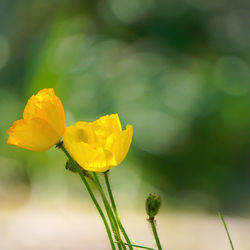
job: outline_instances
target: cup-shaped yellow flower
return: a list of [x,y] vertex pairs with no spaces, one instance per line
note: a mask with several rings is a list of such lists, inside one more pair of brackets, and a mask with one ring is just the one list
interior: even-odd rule
[[88,122],[80,121],[71,126],[67,127],[64,137],[64,146],[69,153],[80,166],[85,170],[97,172],[104,172],[111,168],[116,166],[123,161],[127,154],[132,140],[133,133],[133,129],[132,125],[127,125],[125,130],[122,130],[120,120],[117,114],[112,114],[110,115],[106,115],[93,122]]
[[23,114],[23,119],[18,120],[14,122],[12,127],[10,127],[8,131],[9,137],[7,143],[16,146],[34,151],[44,151],[48,149],[60,141],[65,131],[65,126],[66,128],[64,109],[62,104],[59,98],[55,94],[54,89],[50,88],[41,90],[35,95],[31,96],[26,105]]

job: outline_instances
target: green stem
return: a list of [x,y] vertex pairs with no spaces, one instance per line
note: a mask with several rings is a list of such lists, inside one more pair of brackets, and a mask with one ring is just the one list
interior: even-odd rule
[[126,249],[126,247],[123,242],[120,236],[120,234],[118,226],[115,218],[113,214],[113,212],[111,208],[104,192],[102,188],[101,184],[97,175],[94,171],[93,174],[93,176],[98,189],[102,198],[105,208],[107,212],[108,217],[110,221],[110,223],[112,227],[114,235],[116,239],[120,244],[118,244],[119,249],[120,249],[122,245],[123,250],[124,249]]
[[81,170],[78,166],[78,165],[67,151],[62,144],[58,145],[57,145],[66,155],[71,162],[75,169],[77,171],[86,187],[92,200],[96,207],[102,219],[106,229],[109,239],[112,249],[113,250],[115,250],[116,249],[114,244],[111,232],[109,228],[108,223],[101,208],[92,191],[86,179]]
[[218,214],[223,223],[225,229],[230,243],[231,247],[232,250],[234,250],[234,248],[230,235],[225,221],[223,215],[219,212]]
[[[129,246],[133,246],[137,248],[139,248],[151,250],[156,250],[152,248],[139,245],[133,244],[124,243],[124,244]],[[119,242],[114,242],[117,243]]]
[[108,171],[104,172],[105,181],[109,195],[112,207],[117,221],[118,225],[126,240],[127,244],[128,245],[130,250],[133,250],[133,247],[131,246],[131,242],[123,226],[119,217],[116,205],[114,199],[112,191],[109,180]]
[[159,238],[157,232],[155,224],[155,222],[154,218],[150,218],[149,221],[151,225],[154,236],[158,249],[158,250],[162,250],[162,249]]

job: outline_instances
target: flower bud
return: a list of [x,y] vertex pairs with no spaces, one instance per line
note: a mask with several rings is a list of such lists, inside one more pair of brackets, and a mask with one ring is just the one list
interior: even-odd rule
[[73,166],[72,161],[68,160],[66,163],[65,168],[70,171],[75,173],[76,171],[75,167]]
[[161,199],[159,195],[155,194],[149,194],[148,198],[146,200],[146,204],[145,204],[147,215],[148,213],[149,219],[154,219],[154,218],[158,213],[161,206]]

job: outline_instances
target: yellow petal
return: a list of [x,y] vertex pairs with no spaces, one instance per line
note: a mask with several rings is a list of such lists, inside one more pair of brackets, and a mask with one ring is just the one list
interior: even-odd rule
[[101,130],[107,132],[105,133],[114,132],[118,132],[122,130],[121,124],[120,121],[118,114],[112,114],[110,115],[106,115],[101,117],[95,121],[90,123],[92,124],[94,130],[96,131],[100,129]]
[[133,133],[133,129],[132,125],[128,124],[126,127],[126,130],[124,130],[118,133],[113,134],[110,138],[107,139],[107,144],[106,149],[112,152],[117,165],[121,163],[123,161],[127,154],[131,144],[132,140]]
[[75,125],[67,127],[64,137],[64,145],[66,149],[69,153],[77,162],[81,166],[86,170],[91,171],[95,171],[102,172],[106,171],[108,166],[112,164],[112,153],[95,144],[94,141],[94,136],[93,131],[91,127],[91,123],[83,122],[77,122]]
[[94,134],[95,136],[95,143],[105,148],[106,147],[107,139],[108,137],[114,133],[119,133],[123,130],[122,129],[120,121],[118,114],[113,114],[109,115],[106,115],[101,117],[95,121],[90,123]]
[[46,123],[43,119],[39,118],[35,118],[27,120],[22,119],[15,121],[13,125],[8,131],[9,136],[8,140],[8,144],[35,151],[44,151],[48,149],[59,141],[61,136],[54,131],[51,126]]
[[38,94],[31,96],[26,105],[23,113],[23,117],[25,120],[28,119],[34,118],[34,117],[43,119],[44,120],[56,131],[60,134],[62,135],[64,133],[65,129],[65,115],[63,106],[59,98],[55,95],[54,90],[55,89],[50,88],[48,89],[44,89],[39,91]]
[[78,122],[71,126],[67,127],[64,137],[64,145],[66,149],[70,154],[77,162],[80,166],[86,170],[98,172],[103,172],[119,164],[126,156],[130,146],[132,138],[133,133],[133,129],[131,125],[127,125],[126,130],[122,131],[120,122],[119,118],[117,114],[104,116],[93,122]]
[[23,114],[23,118],[15,122],[12,127],[8,130],[9,138],[7,143],[13,145],[27,149],[35,151],[43,151],[48,149],[54,145],[60,140],[63,135],[65,131],[65,116],[63,106],[59,98],[55,95],[54,90],[50,88],[39,91],[37,95],[33,95],[28,101],[25,107]]

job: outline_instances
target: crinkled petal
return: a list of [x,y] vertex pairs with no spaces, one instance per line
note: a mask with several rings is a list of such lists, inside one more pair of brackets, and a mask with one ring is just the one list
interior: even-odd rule
[[117,166],[119,164],[123,161],[127,154],[129,150],[132,140],[133,133],[133,129],[132,125],[128,124],[126,127],[126,129],[118,133],[115,133],[110,136],[107,140],[107,142],[106,149],[112,152]]
[[75,142],[83,142],[94,145],[96,141],[95,135],[92,128],[91,123],[82,121],[76,123],[72,126],[69,126],[68,129],[68,134],[70,134],[72,138]]
[[117,132],[122,130],[120,120],[118,114],[110,114],[112,115],[107,115],[103,116],[96,120],[97,121],[92,122],[92,124],[95,130],[100,129],[108,132],[112,131],[113,132],[117,131]]
[[126,130],[121,130],[121,126],[120,121],[118,115],[108,115],[98,119],[97,121],[93,122],[78,122],[71,126],[67,127],[64,137],[64,145],[66,149],[70,154],[77,162],[80,166],[86,170],[98,172],[103,172],[117,165],[124,160],[128,152],[131,142],[133,134],[133,127],[128,124]]
[[121,131],[122,130],[120,120],[118,114],[110,114],[112,115],[107,115],[103,116],[95,121],[90,123],[94,132],[95,136],[95,143],[103,147],[105,147],[106,141],[109,136],[113,133],[117,133]]
[[60,134],[63,135],[63,134],[65,130],[65,115],[63,106],[59,98],[55,95],[54,90],[55,89],[49,88],[48,89],[44,89],[39,91],[36,95],[31,96],[26,105],[23,114],[23,118],[26,120],[34,118],[40,118],[44,120],[56,131]]
[[[92,133],[89,123],[79,122],[74,125],[67,127],[64,137],[64,145],[66,149],[69,153],[76,161],[81,167],[88,171],[103,172],[109,169],[109,166],[113,164],[113,156],[111,152],[100,147],[95,146],[87,143],[91,139]],[[83,128],[85,124],[86,129]]]

